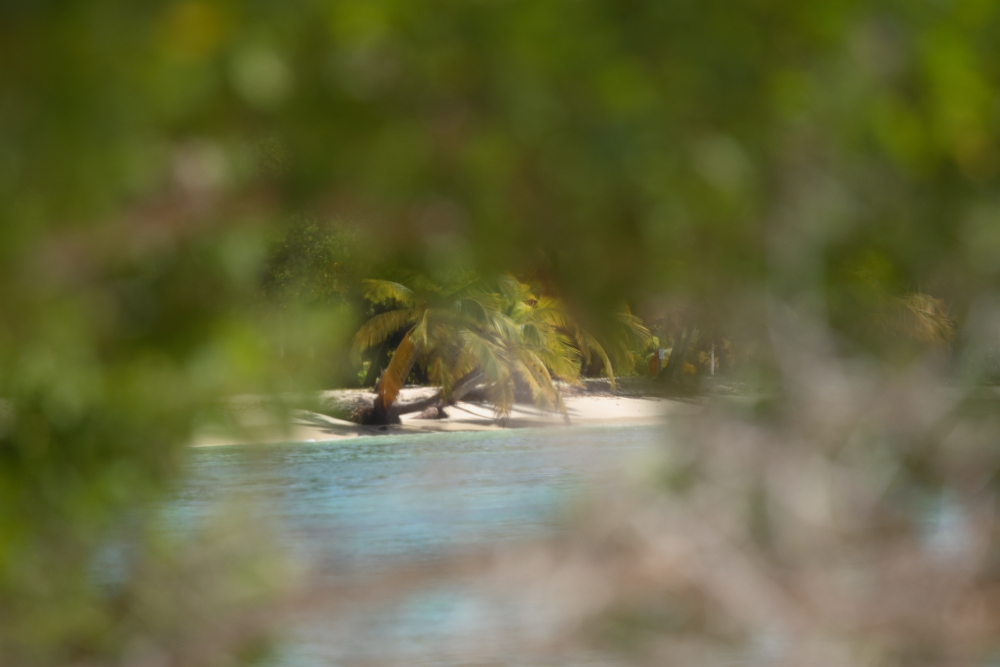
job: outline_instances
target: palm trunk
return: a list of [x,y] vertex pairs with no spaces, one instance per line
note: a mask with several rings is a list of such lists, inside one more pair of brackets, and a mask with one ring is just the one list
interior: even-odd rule
[[386,412],[390,418],[395,418],[391,423],[397,423],[399,416],[416,412],[421,412],[432,406],[440,406],[442,402],[442,392],[440,391],[428,397],[407,402],[396,402],[391,405]]
[[[401,415],[421,412],[432,406],[443,407],[443,391],[439,390],[431,396],[424,398],[406,402],[395,402],[386,408],[382,403],[381,396],[377,396],[373,402],[372,423],[379,424],[399,423],[399,419]],[[452,389],[450,403],[454,403],[460,400],[475,388],[481,380],[483,376],[481,372],[475,371],[460,379]]]
[[370,365],[362,386],[367,387],[374,387],[377,383],[383,370],[387,363],[388,358],[387,349],[384,341],[376,353],[371,360]]
[[674,345],[666,366],[662,372],[660,377],[665,381],[670,382],[676,382],[681,376],[693,336],[693,328],[689,327],[685,327],[681,332],[680,336],[675,339]]
[[458,381],[453,388],[449,402],[453,404],[463,398],[475,388],[483,378],[483,373],[479,371],[473,371]]

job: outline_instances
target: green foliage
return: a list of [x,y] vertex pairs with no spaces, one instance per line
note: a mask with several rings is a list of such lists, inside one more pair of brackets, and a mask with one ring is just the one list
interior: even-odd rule
[[[113,253],[106,258],[87,250],[84,238],[62,250],[94,262],[74,265],[54,256],[31,289],[7,284],[3,289],[5,314],[16,305],[17,317],[7,317],[0,354],[0,396],[4,397],[0,426],[0,567],[0,653],[13,664],[54,664],[69,660],[114,659],[130,637],[110,632],[120,606],[133,604],[132,591],[153,594],[142,570],[121,574],[136,577],[119,596],[93,582],[94,560],[126,520],[143,525],[181,470],[183,451],[195,424],[212,412],[218,397],[252,390],[281,390],[290,375],[299,383],[311,381],[305,350],[298,346],[279,364],[275,331],[267,323],[267,312],[253,307],[256,273],[256,252],[243,236],[223,235],[186,240],[173,247],[142,252],[135,261]],[[320,316],[324,337],[336,333],[336,314]],[[308,338],[317,326],[302,321],[301,336]],[[167,632],[153,623],[145,632]],[[236,585],[221,577],[218,586]]]
[[443,388],[443,399],[450,400],[452,387],[463,378],[480,373],[500,415],[507,416],[522,385],[539,406],[565,411],[554,378],[578,384],[586,363],[599,359],[614,388],[616,366],[634,367],[634,345],[645,349],[653,338],[639,319],[626,309],[615,314],[603,342],[582,328],[571,316],[562,301],[552,296],[537,296],[531,286],[507,274],[495,280],[484,280],[470,274],[465,274],[442,287],[417,274],[408,277],[404,283],[386,280],[364,280],[365,296],[373,304],[390,309],[371,316],[354,337],[355,357],[364,350],[388,344],[393,337],[405,332],[395,349],[378,385],[379,399],[385,408],[392,404],[416,362],[433,382]]
[[367,257],[359,242],[357,233],[347,228],[333,224],[322,225],[312,219],[294,219],[269,249],[267,266],[262,281],[264,294],[272,300],[280,302],[331,304],[345,303],[352,297],[361,279],[370,269],[371,260]]
[[392,405],[415,363],[420,364],[432,382],[441,387],[443,400],[451,400],[453,390],[461,381],[485,383],[499,415],[507,416],[515,399],[517,382],[524,382],[537,404],[565,411],[552,375],[576,382],[580,372],[579,353],[559,329],[566,319],[554,299],[537,300],[522,284],[507,276],[492,282],[465,273],[442,287],[419,275],[409,276],[410,286],[388,280],[365,280],[365,295],[373,303],[395,309],[375,314],[361,327],[354,339],[356,353],[386,342],[394,335],[405,331],[378,383],[378,400],[385,409]]
[[[993,2],[634,0],[446,0],[154,1],[0,3],[0,400],[0,653],[18,656],[26,643],[39,648],[19,664],[84,663],[92,657],[76,640],[92,631],[86,614],[114,604],[99,592],[85,592],[88,564],[109,529],[157,500],[177,476],[179,455],[199,417],[225,394],[317,386],[317,360],[345,344],[352,320],[344,311],[293,306],[279,316],[258,298],[268,242],[286,220],[348,220],[356,229],[330,245],[304,226],[271,267],[270,285],[299,301],[336,301],[353,269],[336,267],[352,236],[384,260],[439,276],[456,267],[537,276],[602,323],[617,304],[674,295],[696,304],[694,321],[738,320],[740,332],[763,333],[770,303],[788,303],[857,345],[879,330],[935,338],[966,325],[1000,286],[998,90],[1000,14]],[[546,308],[498,317],[499,307],[471,297],[448,317],[477,320],[461,345],[501,379],[505,358],[540,385],[566,342],[549,332]],[[432,317],[411,320],[425,351],[441,338]],[[904,301],[897,327],[867,326],[893,299]],[[878,276],[884,297],[870,298],[859,272]],[[611,362],[617,354],[590,320],[585,321]],[[38,631],[27,640],[9,620],[15,617]],[[864,345],[878,355],[890,354],[886,343]],[[109,655],[129,644],[124,632]]]

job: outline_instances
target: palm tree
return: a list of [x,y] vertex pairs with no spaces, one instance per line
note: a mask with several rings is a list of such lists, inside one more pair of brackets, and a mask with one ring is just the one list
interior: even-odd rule
[[[654,337],[638,317],[626,306],[608,316],[600,333],[595,335],[578,323],[562,300],[551,296],[535,296],[532,287],[509,276],[499,284],[506,301],[505,313],[523,327],[523,334],[526,340],[535,342],[550,369],[561,378],[573,382],[578,381],[584,370],[592,366],[599,366],[609,378],[612,388],[616,388],[616,376],[621,368],[632,368],[636,361],[635,351],[644,351],[652,345]],[[571,370],[568,364],[572,364],[576,367]]]
[[626,305],[610,315],[600,333],[596,335],[580,327],[574,320],[567,318],[566,329],[583,355],[586,368],[600,366],[609,379],[612,389],[616,389],[616,376],[621,368],[634,368],[636,361],[636,352],[642,353],[653,345],[654,337],[638,316],[634,315]]
[[[365,297],[386,311],[372,316],[355,335],[355,348],[358,353],[397,337],[398,344],[378,382],[371,420],[379,424],[397,420],[400,415],[459,400],[476,386],[483,386],[499,417],[507,417],[520,393],[526,392],[537,406],[567,414],[556,380],[579,383],[584,360],[596,356],[602,358],[608,375],[614,384],[614,363],[602,343],[574,322],[559,298],[536,295],[530,286],[508,275],[491,282],[466,275],[442,287],[418,275],[409,279],[410,286],[387,280],[365,280]],[[396,402],[400,389],[417,363],[440,391],[431,397],[403,404]],[[617,328],[646,343],[652,337],[638,319],[626,311],[615,320]],[[626,353],[614,348],[614,354],[626,355],[628,347],[621,337],[611,339]]]
[[[569,322],[561,303],[552,297],[535,297],[530,287],[507,275],[491,282],[467,275],[443,287],[419,276],[413,276],[409,286],[394,281],[365,280],[365,295],[373,304],[390,309],[369,319],[354,338],[358,353],[396,337],[400,341],[378,383],[371,419],[376,422],[396,421],[399,415],[458,400],[479,385],[485,390],[499,417],[508,417],[521,388],[528,392],[532,401],[540,407],[567,413],[555,380],[579,382],[582,355],[565,332]],[[431,382],[441,388],[435,396],[404,404],[395,403],[400,389],[416,363],[423,369]]]
[[505,357],[511,370],[505,382],[495,382],[492,387],[494,404],[502,412],[508,411],[520,388],[527,391],[535,405],[567,414],[555,379],[578,384],[582,368],[582,355],[566,332],[569,321],[563,304],[556,298],[545,296],[536,296],[530,286],[510,276],[504,276],[497,285],[502,305],[501,309],[509,329],[501,340],[505,347]]
[[[502,331],[501,316],[496,307],[496,296],[475,276],[463,276],[442,287],[421,276],[411,276],[409,286],[389,280],[364,280],[365,297],[374,304],[387,307],[387,311],[374,315],[361,327],[354,339],[355,352],[359,352],[383,343],[398,333],[403,334],[377,384],[372,420],[379,423],[397,420],[400,414],[420,410],[472,388],[479,374],[478,365],[491,365],[496,345],[483,333]],[[400,391],[417,360],[422,360],[431,378],[443,388],[434,398],[393,407]]]

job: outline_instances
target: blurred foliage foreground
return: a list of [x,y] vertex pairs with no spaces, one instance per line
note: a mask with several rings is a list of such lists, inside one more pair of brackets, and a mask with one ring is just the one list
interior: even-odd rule
[[[576,591],[603,592],[570,609],[618,628],[603,635],[637,661],[686,654],[688,664],[708,662],[722,650],[770,664],[986,664],[999,648],[995,397],[968,389],[997,374],[1000,15],[991,1],[626,0],[226,1],[103,2],[0,1],[0,661],[4,665],[229,665],[253,659],[266,629],[261,610],[280,573],[226,530],[206,530],[204,544],[173,544],[156,530],[155,508],[182,473],[185,442],[226,394],[315,389],[340,377],[357,313],[338,286],[361,261],[407,267],[434,276],[453,268],[529,275],[560,293],[594,331],[621,302],[753,344],[772,398],[739,419],[729,416],[686,432],[684,453],[597,543],[570,543],[565,562],[598,558],[575,587],[549,588],[548,603],[571,602]],[[348,257],[331,241],[296,240],[314,249],[306,282],[278,245],[289,219],[344,220],[363,249]],[[110,579],[100,564],[110,541],[126,544]],[[954,343],[940,343],[941,321],[954,328]],[[296,285],[274,298],[275,279]]]

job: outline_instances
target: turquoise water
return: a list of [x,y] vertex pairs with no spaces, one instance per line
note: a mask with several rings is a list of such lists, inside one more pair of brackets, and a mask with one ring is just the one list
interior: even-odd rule
[[[333,442],[194,449],[191,453],[192,478],[173,503],[172,510],[181,521],[195,521],[211,512],[215,502],[237,497],[266,498],[256,509],[269,524],[279,526],[281,545],[324,577],[371,577],[400,565],[425,563],[465,550],[514,544],[564,530],[568,511],[582,495],[602,493],[617,471],[663,442],[662,428],[622,426],[370,437]],[[486,610],[474,594],[453,585],[422,591],[387,609],[367,611],[353,623],[366,631],[335,634],[321,614],[298,623],[273,667],[312,667],[380,660],[379,650],[407,656],[409,665],[462,665],[444,649],[467,635],[496,630],[496,610]],[[511,665],[510,653],[495,658]]]

